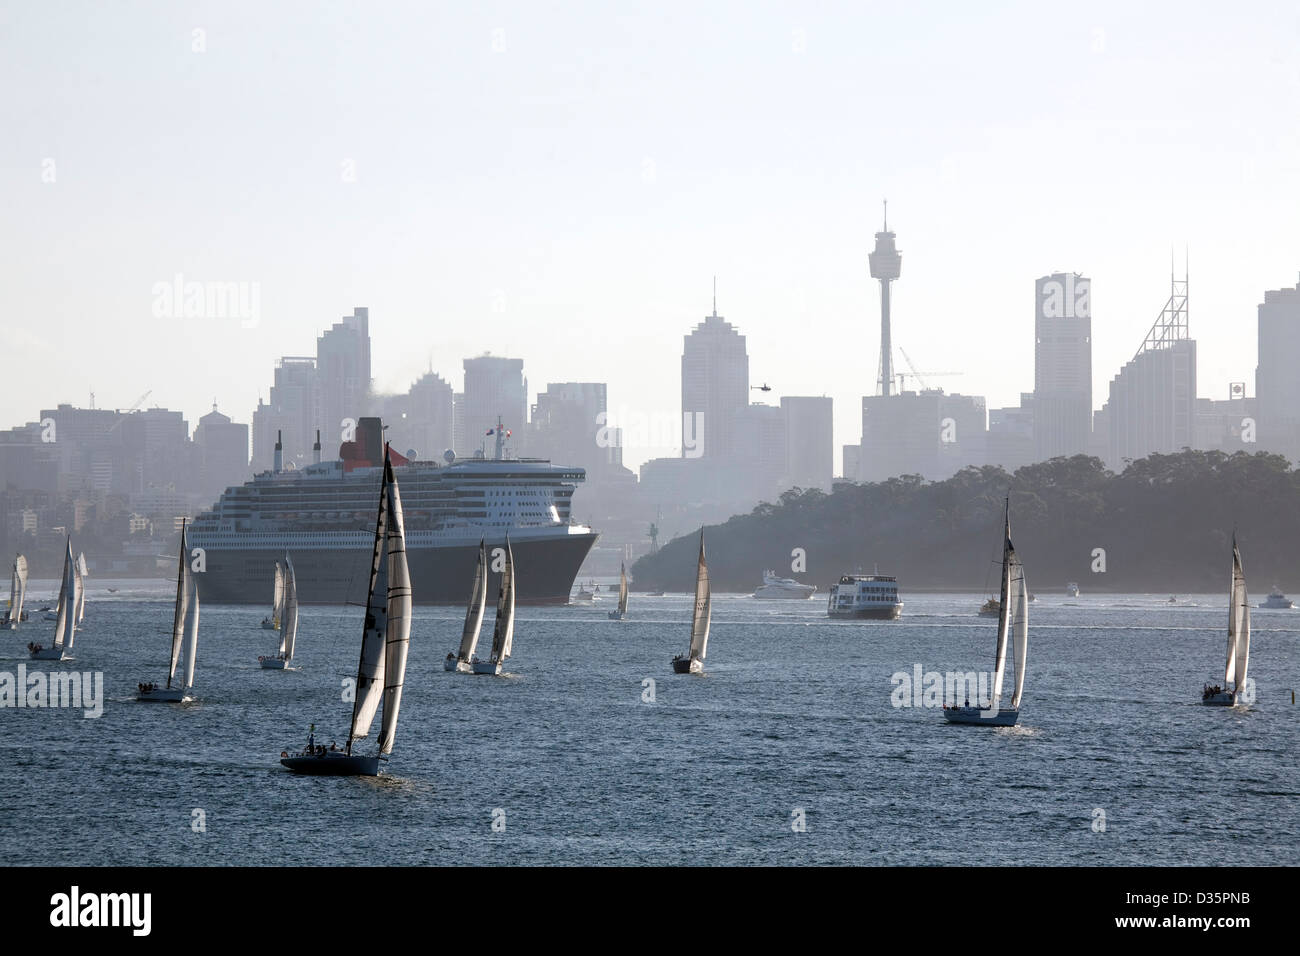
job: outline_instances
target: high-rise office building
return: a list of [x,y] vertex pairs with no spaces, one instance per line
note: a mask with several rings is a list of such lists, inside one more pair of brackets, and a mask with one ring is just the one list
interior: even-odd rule
[[1266,292],[1264,302],[1258,306],[1258,363],[1256,371],[1256,399],[1258,411],[1258,449],[1283,454],[1294,460],[1300,457],[1300,376],[1296,372],[1295,359],[1300,353],[1300,282],[1296,287]]
[[607,411],[607,386],[603,383],[549,383],[544,391],[538,393],[537,402],[533,406],[528,442],[529,454],[567,465],[581,466],[586,470],[588,483],[598,482],[611,466],[622,466],[621,450],[616,441],[610,441],[609,428],[604,422]]
[[193,440],[198,452],[199,476],[197,490],[205,500],[215,501],[227,487],[242,484],[249,476],[249,425],[233,423],[231,418],[219,412],[214,401],[212,411],[201,417],[194,431]]
[[786,451],[785,476],[791,487],[816,488],[829,493],[832,486],[834,470],[833,417],[833,400],[829,397],[783,396],[780,403],[784,416]]
[[344,423],[350,420],[353,426],[367,411],[371,381],[371,352],[369,330],[368,308],[357,307],[352,316],[344,317],[318,338],[316,364],[319,419],[311,424],[312,439],[316,428],[321,428],[323,446],[340,441],[346,428]]
[[490,458],[493,452],[494,440],[488,441],[487,434],[500,423],[510,434],[507,444],[512,455],[523,454],[527,421],[527,380],[522,376],[523,360],[487,355],[464,359],[464,411],[466,447],[454,449],[460,456],[471,456],[482,448]]
[[983,465],[986,452],[987,415],[984,397],[944,393],[943,389],[925,389],[919,392],[907,391],[891,396],[868,396],[863,398],[863,436],[859,459],[859,480],[877,482],[907,474],[918,474],[929,480],[940,480],[949,477],[968,465]]
[[737,329],[716,313],[716,290],[712,312],[685,337],[681,365],[681,386],[684,439],[681,457],[697,457],[709,459],[730,457],[735,447],[732,433],[735,426],[735,416],[749,405],[749,366],[745,338]]
[[1110,433],[1110,455],[1107,464],[1114,469],[1123,468],[1125,460],[1136,460],[1157,453],[1174,453],[1194,446],[1196,437],[1196,342],[1189,337],[1187,279],[1177,281],[1171,275],[1171,296],[1135,356],[1110,383],[1108,401],[1103,409]]
[[1036,457],[1040,460],[1086,453],[1092,428],[1091,311],[1090,280],[1076,273],[1057,273],[1037,279],[1035,289],[1035,376],[1033,433]]
[[[296,467],[311,463],[315,432],[321,419],[318,402],[316,358],[287,356],[277,362],[268,401],[264,403],[260,400],[253,417],[253,469],[259,472],[272,468],[277,435],[282,435],[284,465]],[[329,430],[321,428],[325,459],[336,458],[338,446],[341,441],[340,428]]]

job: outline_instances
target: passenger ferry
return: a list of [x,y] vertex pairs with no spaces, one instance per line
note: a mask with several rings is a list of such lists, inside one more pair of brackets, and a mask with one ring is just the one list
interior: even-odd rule
[[900,616],[904,604],[899,600],[896,577],[874,574],[845,574],[829,589],[828,616],[835,618],[881,619],[892,620]]
[[[275,467],[241,486],[229,488],[211,510],[196,517],[189,529],[189,548],[202,550],[203,572],[195,576],[203,603],[262,604],[277,561],[292,554],[300,603],[366,604],[374,535],[374,501],[382,474],[383,448],[379,418],[361,418],[355,442],[344,442],[337,461],[317,462],[297,470],[282,470],[277,449]],[[442,462],[411,461],[393,451],[391,459],[404,510],[406,555],[416,602],[428,604],[464,604],[466,589],[474,579],[480,540],[486,541],[490,559],[509,534],[517,579],[517,599],[520,604],[566,604],[580,567],[597,539],[597,532],[571,520],[571,494],[585,478],[584,468],[554,465],[544,460],[505,458],[499,434],[495,458],[456,459],[449,451]],[[501,562],[489,561],[489,594],[499,586]]]

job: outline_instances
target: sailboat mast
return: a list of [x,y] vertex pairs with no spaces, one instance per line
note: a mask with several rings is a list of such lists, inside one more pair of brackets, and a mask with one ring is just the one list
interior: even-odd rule
[[181,535],[178,551],[177,586],[173,627],[173,637],[169,657],[169,669],[167,686],[169,689],[177,660],[178,641],[183,629],[184,611],[184,582],[186,558],[186,519],[183,517]]
[[385,517],[387,484],[390,473],[388,465],[388,448],[386,443],[385,450],[385,463],[380,492],[377,513],[374,548],[368,589],[367,610],[363,626],[363,638],[359,655],[356,681],[354,687],[354,710],[349,726],[349,734],[347,745],[349,754],[354,737],[353,732],[356,721],[357,710],[362,699],[359,685],[365,658],[365,636],[375,623],[370,612],[381,558],[381,549],[384,543],[383,538],[386,526]]

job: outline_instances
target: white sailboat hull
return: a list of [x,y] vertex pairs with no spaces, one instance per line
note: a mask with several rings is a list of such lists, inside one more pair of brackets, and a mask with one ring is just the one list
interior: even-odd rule
[[472,668],[469,662],[457,660],[455,657],[445,658],[443,664],[444,670],[448,672],[465,673],[472,673]]
[[476,660],[471,663],[472,673],[480,675],[491,675],[496,676],[501,674],[502,666],[502,662],[480,661]]
[[978,707],[962,706],[944,707],[944,717],[951,723],[993,727],[1010,727],[1016,725],[1019,713],[1018,709],[1002,708],[995,713]]
[[193,699],[186,690],[179,688],[156,688],[150,691],[138,692],[136,699],[141,702],[182,702]]
[[703,665],[701,660],[678,657],[672,660],[672,664],[673,672],[679,674],[699,674],[703,672]]
[[271,621],[264,619],[261,623],[261,628],[268,630],[278,630],[279,628]]

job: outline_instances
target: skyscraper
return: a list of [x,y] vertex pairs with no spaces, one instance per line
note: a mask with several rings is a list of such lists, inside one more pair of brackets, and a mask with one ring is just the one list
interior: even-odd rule
[[357,307],[352,316],[344,317],[318,338],[316,364],[319,419],[310,425],[314,442],[314,429],[320,427],[322,434],[322,444],[327,447],[342,440],[345,419],[355,424],[366,411],[371,381],[371,358],[367,307]]
[[[321,421],[317,404],[317,371],[315,358],[287,356],[277,362],[268,401],[259,403],[253,417],[253,469],[258,472],[272,468],[274,447],[279,433],[283,435],[284,463],[298,465],[310,463],[317,423]],[[321,429],[326,458],[335,458],[340,441],[339,430],[335,429]]]
[[1258,306],[1258,363],[1256,373],[1256,398],[1258,410],[1258,445],[1260,449],[1283,454],[1292,459],[1300,458],[1300,377],[1295,370],[1295,358],[1300,352],[1300,282],[1296,287],[1266,292],[1264,302]]
[[1033,410],[1035,449],[1038,460],[1086,453],[1092,428],[1091,314],[1090,280],[1076,273],[1056,273],[1037,279],[1035,301],[1035,384]]
[[1110,383],[1109,399],[1104,410],[1110,431],[1110,467],[1122,468],[1125,460],[1135,460],[1157,453],[1174,453],[1194,446],[1196,437],[1196,342],[1189,337],[1187,279],[1178,282],[1171,274],[1171,296],[1135,356]]
[[219,412],[214,401],[212,411],[201,417],[193,435],[193,440],[199,455],[199,470],[198,491],[203,498],[214,502],[226,487],[242,484],[249,476],[249,425],[233,423],[231,418]]
[[682,407],[684,436],[682,457],[728,458],[736,446],[732,434],[736,417],[749,403],[749,371],[745,337],[716,313],[716,285],[712,312],[685,337],[681,366]]
[[785,416],[786,448],[785,477],[791,487],[817,488],[829,494],[832,486],[834,467],[833,422],[833,400],[828,397],[783,396],[780,403]]
[[522,450],[524,432],[527,424],[527,382],[522,373],[523,360],[487,355],[463,360],[465,440],[468,447],[454,449],[458,455],[469,456],[484,447],[490,458],[493,451],[493,443],[486,440],[487,432],[495,428],[499,420],[511,434],[508,443],[513,454],[518,455]]

